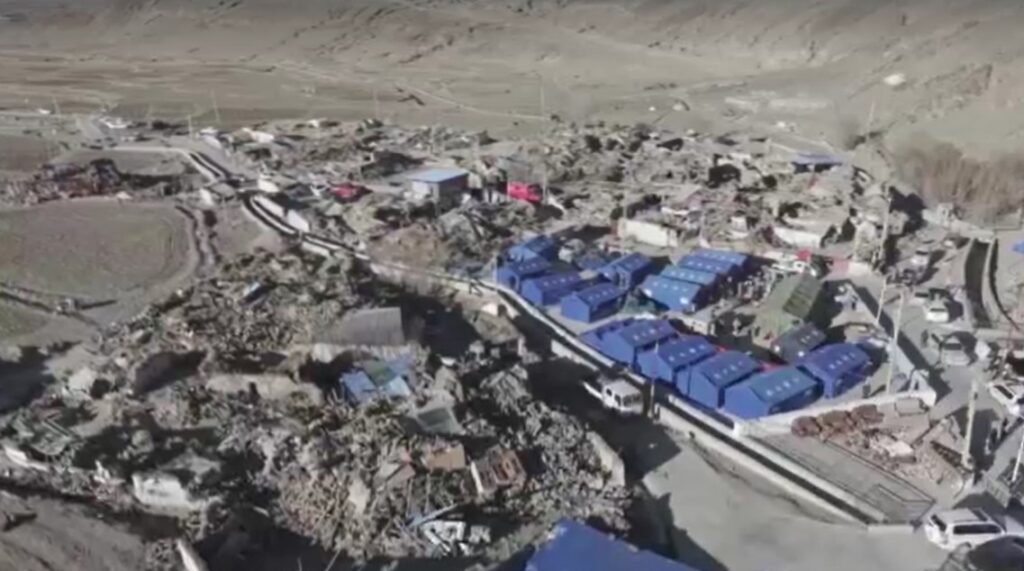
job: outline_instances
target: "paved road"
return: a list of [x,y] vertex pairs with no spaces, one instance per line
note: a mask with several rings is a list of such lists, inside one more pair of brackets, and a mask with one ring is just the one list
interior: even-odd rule
[[870,533],[859,527],[835,522],[824,513],[788,497],[776,487],[716,456],[693,446],[687,439],[644,419],[626,419],[608,416],[573,380],[574,364],[543,363],[531,370],[531,383],[538,397],[585,420],[622,454],[631,480],[642,480],[655,498],[655,509],[668,524],[675,557],[701,571],[865,571],[922,571],[936,569],[946,556],[919,535],[908,531]]

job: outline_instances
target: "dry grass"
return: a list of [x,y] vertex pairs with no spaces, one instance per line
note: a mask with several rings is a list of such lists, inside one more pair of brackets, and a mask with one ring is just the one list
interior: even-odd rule
[[973,222],[990,223],[1021,208],[1024,202],[1024,154],[1008,154],[986,161],[965,156],[961,150],[951,144],[928,140],[905,146],[897,151],[895,155],[898,170],[901,178],[917,187],[926,203],[931,206],[941,203],[953,203],[962,217]]

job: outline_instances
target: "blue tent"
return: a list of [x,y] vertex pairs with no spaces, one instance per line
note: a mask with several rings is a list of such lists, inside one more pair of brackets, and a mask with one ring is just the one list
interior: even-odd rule
[[651,379],[655,379],[668,383],[674,384],[678,372],[694,364],[715,354],[716,348],[704,338],[697,336],[682,336],[659,343],[653,348],[639,355],[638,360],[641,374]]
[[677,335],[677,331],[668,321],[660,320],[640,319],[623,328],[614,331],[608,334],[602,339],[600,351],[612,359],[632,369],[636,365],[639,354],[648,348]]
[[598,251],[588,251],[577,257],[573,261],[573,265],[580,270],[588,270],[597,271],[613,261],[614,256]]
[[710,409],[716,409],[722,406],[726,388],[761,369],[760,363],[746,354],[736,351],[724,351],[700,363],[677,376],[677,389],[692,400]]
[[772,342],[771,351],[787,363],[794,364],[802,360],[815,349],[824,344],[827,339],[825,333],[810,323],[803,323],[786,331]]
[[713,273],[722,276],[729,276],[734,274],[738,270],[735,266],[728,262],[696,256],[691,254],[683,257],[678,260],[675,265],[681,267],[706,272]]
[[1023,240],[1014,244],[1013,248],[1012,248],[1014,252],[1022,254],[1024,254],[1024,240]]
[[611,334],[627,327],[640,320],[633,318],[627,318],[619,320],[608,322],[586,331],[579,336],[582,341],[594,349],[603,353],[605,339]]
[[542,258],[553,260],[558,257],[558,252],[560,247],[557,241],[550,237],[545,235],[539,235],[523,241],[513,246],[507,251],[506,256],[510,261],[522,261],[537,258]]
[[704,302],[704,294],[702,286],[687,282],[683,282],[658,276],[650,276],[644,280],[640,289],[645,296],[673,311],[694,312],[701,308]]
[[697,571],[683,564],[637,548],[578,522],[564,519],[556,524],[543,544],[539,546],[527,562],[524,571]]
[[783,367],[755,375],[745,380],[730,386],[726,389],[723,408],[726,412],[743,419],[752,419],[799,409],[816,400],[820,392],[820,384],[797,367]]
[[653,263],[651,259],[639,253],[631,253],[621,257],[600,268],[599,273],[610,281],[626,288],[631,288],[635,286],[647,275],[653,271]]
[[677,266],[668,266],[659,273],[659,276],[679,281],[694,283],[706,287],[710,287],[716,284],[719,279],[719,275],[715,273],[703,271],[685,267]]
[[749,258],[746,254],[732,251],[708,249],[698,249],[690,254],[696,257],[728,263],[738,269],[742,269],[746,264]]
[[814,351],[800,363],[800,367],[822,384],[823,394],[826,398],[833,398],[839,395],[865,380],[871,364],[871,359],[865,351],[856,345],[849,343],[840,343],[822,347]]
[[580,274],[576,272],[564,272],[566,273],[550,274],[525,280],[520,289],[520,293],[524,299],[537,306],[546,306],[559,302],[562,298],[571,293],[580,285],[583,280]]
[[507,263],[496,268],[495,273],[495,281],[502,285],[517,291],[521,285],[524,279],[542,274],[548,271],[552,265],[548,260],[541,258],[535,258],[523,261]]
[[563,298],[560,305],[562,315],[569,319],[589,323],[612,315],[617,311],[626,292],[615,285],[606,282],[594,285],[573,293]]

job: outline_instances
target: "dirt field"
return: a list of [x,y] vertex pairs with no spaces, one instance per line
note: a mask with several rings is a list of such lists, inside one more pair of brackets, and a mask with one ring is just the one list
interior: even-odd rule
[[189,237],[182,217],[169,206],[154,206],[108,201],[54,203],[30,209],[0,213],[0,272],[4,282],[39,292],[84,297],[99,300],[115,298],[145,290],[170,278],[187,264],[189,253]]
[[48,0],[0,0],[0,109],[33,110],[38,107],[93,112],[104,106],[131,117],[193,118],[199,124],[235,125],[272,117],[291,118],[317,116],[359,118],[373,114],[403,122],[482,127],[500,133],[536,128],[549,113],[571,120],[650,121],[675,127],[725,130],[754,127],[809,143],[823,138],[838,146],[853,132],[881,129],[895,141],[925,133],[956,142],[976,154],[1018,147],[1023,139],[1024,36],[1018,33],[1024,6],[998,0],[932,2],[923,0],[747,1],[673,0],[456,2],[452,0],[358,0],[342,3],[312,0],[297,5],[273,0],[218,1],[214,0],[88,0],[71,4]]
[[5,514],[26,516],[26,522],[0,535],[0,570],[31,571],[73,570],[80,571],[137,571],[144,568],[144,553],[142,541],[139,537],[116,528],[109,524],[85,514],[73,505],[46,500],[23,500],[5,495],[0,500],[0,507]]

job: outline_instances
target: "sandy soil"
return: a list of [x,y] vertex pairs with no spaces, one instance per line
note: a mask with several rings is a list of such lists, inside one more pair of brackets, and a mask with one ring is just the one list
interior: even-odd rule
[[142,290],[168,279],[185,265],[189,250],[187,228],[178,213],[168,206],[143,205],[110,201],[88,201],[69,203],[53,203],[29,209],[0,213],[0,273],[4,282],[36,291],[64,295],[80,296],[100,300],[120,297],[124,294]]
[[[197,267],[198,261],[191,221],[170,205],[148,204],[102,200],[79,200],[0,212],[0,285],[17,299],[0,304],[0,342],[30,345],[80,340],[111,322],[131,316],[153,300],[185,284]],[[64,297],[72,297],[86,304],[95,303],[77,316],[64,316],[42,310],[35,302],[52,309]]]
[[86,514],[73,505],[46,500],[24,500],[5,495],[0,498],[0,507],[5,513],[15,515],[30,514],[28,521],[0,535],[0,569],[23,571],[73,570],[80,571],[137,571],[144,568],[144,548],[140,538]]
[[[194,117],[195,121],[229,126],[270,117],[329,116],[358,119],[371,113],[413,123],[442,122],[508,132],[539,126],[540,116],[555,113],[566,119],[646,120],[676,127],[774,129],[781,121],[800,138],[841,143],[851,130],[882,129],[898,140],[924,132],[955,141],[977,153],[1016,148],[1023,139],[1024,36],[1018,33],[1024,6],[998,0],[884,0],[790,1],[635,0],[572,2],[525,0],[492,3],[445,0],[356,0],[342,3],[312,0],[298,4],[269,0],[88,0],[70,4],[49,0],[0,0],[0,88],[0,110],[59,106],[65,111],[94,111],[104,106],[130,116]],[[885,85],[882,79],[901,72],[907,81],[897,88]]]

